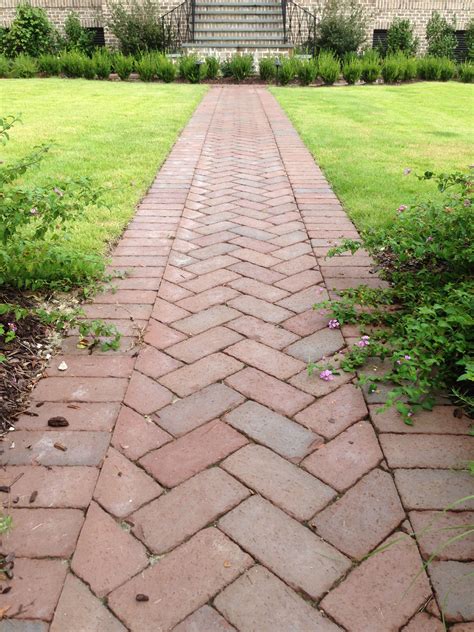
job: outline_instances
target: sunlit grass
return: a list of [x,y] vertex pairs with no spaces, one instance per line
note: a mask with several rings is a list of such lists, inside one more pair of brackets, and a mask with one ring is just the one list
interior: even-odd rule
[[331,88],[272,88],[273,92],[300,133],[305,143],[327,176],[351,217],[360,229],[389,222],[398,206],[409,203],[433,187],[427,183],[420,184],[414,177],[404,177],[404,167],[420,173],[429,170],[439,171],[464,170],[474,162],[474,89],[471,85],[452,82],[446,83],[423,83],[397,86],[358,86]]
[[53,147],[38,170],[27,174],[27,182],[44,182],[48,177],[63,176],[91,176],[95,182],[107,188],[104,198],[108,208],[100,208],[77,221],[72,229],[74,247],[83,252],[92,253],[105,253],[108,244],[117,238],[134,212],[134,208],[151,183],[157,171],[206,90],[204,86],[106,82],[52,78],[50,79],[0,80],[0,115],[21,114],[23,124],[18,124],[11,133],[11,141],[5,146],[0,146],[0,159],[9,160],[25,155],[37,144],[53,142]]

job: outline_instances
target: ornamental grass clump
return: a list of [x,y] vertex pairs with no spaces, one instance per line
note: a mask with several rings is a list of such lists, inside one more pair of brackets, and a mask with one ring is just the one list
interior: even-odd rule
[[86,56],[78,51],[72,50],[74,51],[66,51],[61,54],[59,59],[62,73],[67,77],[72,78],[82,77],[84,74],[84,68]]
[[[314,307],[330,309],[329,325],[358,324],[364,336],[340,360],[340,369],[352,372],[379,357],[388,368],[387,372],[359,378],[372,393],[382,381],[391,387],[385,408],[394,404],[407,423],[412,423],[412,416],[420,409],[431,409],[439,392],[448,393],[468,406],[473,406],[474,356],[474,285],[472,275],[474,267],[474,183],[472,170],[468,173],[435,174],[427,171],[419,180],[437,182],[437,192],[426,200],[412,205],[403,203],[393,213],[393,221],[388,227],[373,229],[364,234],[362,242],[348,240],[333,250],[330,256],[347,251],[354,252],[364,246],[381,267],[381,276],[390,283],[386,289],[375,289],[363,286],[342,291],[339,301],[321,303]],[[310,371],[330,370],[335,375],[335,367],[311,365]]]
[[211,80],[217,79],[220,69],[220,64],[219,59],[213,56],[207,56],[205,61],[207,69],[207,78]]
[[20,54],[12,60],[10,68],[10,76],[14,78],[30,78],[35,76],[38,71],[38,67],[36,59],[25,54]]
[[317,67],[315,61],[312,59],[308,60],[301,60],[298,65],[297,71],[297,75],[300,85],[305,86],[312,84],[315,80],[317,75]]
[[270,57],[260,59],[259,64],[259,75],[261,80],[265,82],[269,82],[275,79],[276,72],[275,59]]
[[113,60],[113,66],[117,74],[122,81],[128,80],[134,68],[134,60],[133,56],[125,55],[121,52],[116,54]]
[[252,54],[234,54],[230,60],[229,65],[229,70],[232,77],[238,82],[242,81],[248,78],[252,75],[254,68],[254,60]]
[[339,61],[331,51],[324,51],[319,54],[317,61],[318,73],[325,85],[332,85],[339,79],[340,73],[340,65]]
[[381,67],[380,55],[377,51],[373,50],[368,50],[363,56],[361,60],[362,64],[361,73],[361,78],[365,83],[370,84],[376,82],[380,75]]
[[458,66],[458,75],[460,80],[465,83],[474,83],[474,63],[470,62],[464,62]]
[[41,74],[48,76],[56,76],[60,74],[61,70],[61,63],[59,57],[56,55],[46,53],[40,56],[37,61],[38,65],[38,69]]
[[345,80],[349,85],[353,85],[359,81],[361,77],[362,71],[362,62],[354,55],[350,55],[346,57],[342,67],[342,75]]

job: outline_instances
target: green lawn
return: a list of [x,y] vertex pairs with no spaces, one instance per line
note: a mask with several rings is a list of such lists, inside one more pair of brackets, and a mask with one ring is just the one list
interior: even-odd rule
[[403,170],[408,167],[419,173],[429,170],[444,171],[456,169],[465,171],[474,161],[474,88],[468,84],[450,83],[420,83],[397,86],[366,86],[310,89],[306,88],[273,88],[272,91],[286,111],[359,229],[389,222],[398,205],[409,203],[433,187],[428,183],[421,184],[413,177],[403,176]]
[[21,114],[23,124],[18,124],[11,133],[11,141],[5,146],[0,146],[0,156],[2,160],[20,157],[40,143],[54,141],[54,146],[38,171],[28,173],[27,180],[41,182],[49,176],[90,176],[107,188],[104,200],[109,208],[101,208],[77,222],[73,228],[74,246],[84,252],[95,253],[107,251],[107,243],[117,238],[132,215],[135,206],[152,181],[157,170],[168,154],[179,133],[186,123],[206,90],[203,86],[108,82],[52,79],[0,80],[0,115]]

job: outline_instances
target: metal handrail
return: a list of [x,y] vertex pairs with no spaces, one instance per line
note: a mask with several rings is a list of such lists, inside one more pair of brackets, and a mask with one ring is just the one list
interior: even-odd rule
[[315,52],[316,32],[318,21],[318,16],[298,4],[293,0],[282,0],[282,13],[283,21],[284,43],[289,43],[304,48],[312,49],[313,55]]
[[163,48],[165,52],[172,53],[179,51],[184,43],[189,43],[194,41],[195,9],[195,4],[196,0],[185,0],[181,3],[161,16],[161,22],[163,30]]

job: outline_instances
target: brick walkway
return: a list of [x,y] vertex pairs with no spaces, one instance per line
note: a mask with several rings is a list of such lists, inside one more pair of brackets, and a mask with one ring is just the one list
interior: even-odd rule
[[[181,136],[115,251],[113,266],[131,270],[130,277],[117,282],[118,292],[101,294],[87,309],[88,315],[113,320],[125,334],[120,353],[86,355],[72,335],[33,393],[30,415],[23,416],[3,446],[1,485],[12,484],[10,495],[4,494],[16,526],[2,541],[2,552],[16,554],[11,590],[0,595],[0,608],[18,621],[0,623],[1,632],[165,632],[337,632],[437,632],[443,630],[432,589],[440,605],[449,591],[445,607],[449,622],[474,621],[472,578],[457,581],[473,570],[473,541],[455,542],[412,584],[421,564],[451,532],[438,529],[474,521],[474,503],[458,504],[455,512],[439,513],[450,503],[472,492],[472,480],[463,469],[468,458],[468,421],[454,417],[452,406],[439,406],[409,429],[391,412],[375,414],[382,392],[365,397],[345,374],[328,383],[306,374],[306,362],[335,354],[358,335],[354,329],[328,330],[326,317],[310,308],[328,292],[361,282],[375,283],[366,254],[324,260],[328,244],[337,237],[358,235],[308,152],[270,93],[261,88],[221,87],[210,90]],[[412,529],[423,533],[418,548],[403,541],[367,559],[373,548]],[[49,429],[47,419],[61,414],[70,422],[66,429]],[[455,624],[455,632],[473,631],[474,624]],[[422,530],[438,518],[435,531]],[[68,371],[57,370],[63,360]]]

